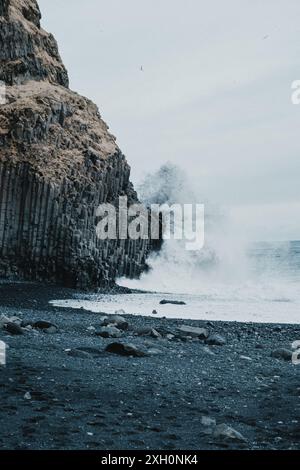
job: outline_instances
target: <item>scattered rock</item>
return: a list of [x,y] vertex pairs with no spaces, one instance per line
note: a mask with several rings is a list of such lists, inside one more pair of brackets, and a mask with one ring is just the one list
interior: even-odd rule
[[119,338],[123,336],[123,333],[117,327],[113,326],[104,326],[98,331],[95,332],[96,336],[99,336],[105,338]]
[[138,349],[135,345],[129,344],[119,343],[115,342],[110,344],[106,347],[106,351],[110,353],[126,356],[140,357],[144,357],[147,356],[147,353],[141,349]]
[[87,331],[94,332],[96,331],[96,328],[93,326],[91,326],[87,328]]
[[46,333],[51,334],[58,332],[58,327],[55,325],[46,321],[38,321],[32,324],[33,328],[41,330]]
[[152,313],[153,315],[157,315],[158,314],[157,310],[153,310]]
[[152,329],[151,334],[152,337],[158,339],[156,338],[161,338],[161,334],[155,329]]
[[24,334],[24,330],[17,324],[12,322],[8,322],[4,327],[7,332],[12,335],[22,335]]
[[170,300],[163,299],[165,300],[161,300],[160,303],[162,305],[170,304],[177,305],[186,305],[186,303],[182,301]]
[[122,317],[118,315],[110,315],[112,316],[103,317],[101,326],[114,326],[118,328],[119,329],[124,330],[124,331],[128,329],[128,322]]
[[222,346],[226,344],[226,339],[220,335],[218,334],[212,334],[214,335],[210,335],[206,341],[207,344],[210,345]]
[[56,326],[52,326],[44,330],[43,331],[48,334],[54,334],[58,332],[58,328]]
[[135,331],[138,336],[150,336],[154,338],[161,338],[161,334],[156,330],[152,328],[141,328]]
[[235,441],[246,442],[246,440],[244,436],[240,433],[231,427],[226,425],[227,424],[221,424],[216,426],[213,432],[214,437],[224,439],[224,440]]
[[9,318],[2,314],[0,317],[0,328],[4,328],[4,327],[7,323],[11,322],[10,318]]
[[292,360],[292,351],[289,350],[284,348],[280,348],[275,350],[271,353],[271,357],[279,359],[284,359],[282,360],[288,361]]
[[173,340],[175,337],[175,335],[171,334],[167,334],[166,337],[169,341]]
[[177,333],[178,331],[179,335],[188,336],[195,338],[203,339],[207,339],[209,335],[208,331],[204,328],[192,327],[193,326],[184,325],[182,326],[177,328]]
[[207,416],[202,416],[201,420],[201,424],[206,427],[214,427],[216,426],[216,422],[215,418],[211,418]]
[[19,317],[14,316],[10,317],[4,316],[6,315],[1,315],[0,320],[0,329],[1,329],[5,328],[7,324],[11,323],[15,324],[21,327],[22,321]]
[[10,321],[21,326],[22,322],[22,321],[19,317],[15,316],[11,316],[13,317],[10,317]]

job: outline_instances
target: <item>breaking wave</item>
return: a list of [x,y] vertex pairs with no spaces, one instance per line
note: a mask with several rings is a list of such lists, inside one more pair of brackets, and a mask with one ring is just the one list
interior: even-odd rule
[[183,293],[197,293],[203,288],[203,284],[221,282],[226,282],[244,278],[248,272],[248,265],[245,240],[241,235],[241,231],[231,225],[229,214],[223,209],[207,201],[197,188],[193,187],[184,171],[174,164],[167,163],[154,173],[147,175],[142,184],[138,186],[139,199],[146,205],[161,204],[204,204],[205,210],[205,245],[200,251],[186,251],[186,240],[165,240],[160,251],[156,253],[152,253],[148,259],[149,271],[143,274],[139,280],[118,279],[119,284],[144,290]]

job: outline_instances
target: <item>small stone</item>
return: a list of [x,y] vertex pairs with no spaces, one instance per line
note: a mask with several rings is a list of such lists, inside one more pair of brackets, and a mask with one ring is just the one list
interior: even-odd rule
[[244,436],[233,428],[228,426],[225,424],[221,424],[216,426],[213,433],[214,437],[224,439],[224,440],[235,441],[246,442],[246,440]]
[[146,352],[140,349],[138,349],[135,345],[129,344],[119,343],[115,342],[117,343],[113,343],[109,344],[106,348],[106,351],[110,353],[126,356],[140,357],[144,357],[148,355],[147,354]]
[[109,315],[111,316],[104,317],[102,322],[101,326],[114,326],[122,330],[127,330],[129,325],[128,326],[128,322],[122,317],[118,315]]
[[158,330],[152,329],[151,334],[152,337],[158,339],[156,338],[161,338],[161,334],[157,331]]
[[11,316],[13,317],[10,317],[10,322],[17,324],[20,326],[22,325],[22,321],[19,317],[15,316]]
[[2,314],[0,317],[0,328],[4,328],[7,324],[11,322],[11,319],[6,316]]
[[226,339],[220,335],[216,334],[212,334],[214,335],[210,335],[208,339],[206,341],[207,344],[210,345],[222,346],[226,344]]
[[91,326],[87,328],[87,331],[94,332],[96,331],[96,328],[93,326]]
[[43,330],[46,334],[53,334],[57,333],[58,329],[56,326],[52,326],[48,328]]
[[204,328],[192,327],[193,326],[184,325],[182,326],[177,328],[177,332],[181,335],[185,336],[194,337],[201,339],[207,339],[209,335],[208,331]]
[[292,360],[292,351],[289,350],[284,348],[280,348],[275,350],[271,353],[271,357],[279,359],[284,359],[282,360],[288,361]]
[[18,325],[15,323],[10,322],[5,325],[5,329],[9,334],[14,335],[22,335],[24,334],[24,330]]
[[163,305],[169,304],[176,305],[186,305],[186,303],[182,301],[170,300],[168,300],[164,299],[160,301],[160,304]]
[[173,340],[175,337],[175,335],[171,334],[167,334],[166,337],[169,341]]
[[150,336],[154,338],[161,338],[161,337],[160,333],[156,330],[152,328],[141,328],[137,330],[136,331],[137,335],[140,336]]
[[216,426],[216,422],[215,418],[213,418],[206,416],[202,416],[201,420],[201,424],[206,427],[212,427]]
[[158,314],[157,310],[153,310],[152,313],[153,315],[157,315]]
[[55,325],[46,321],[38,321],[33,324],[33,328],[41,330],[45,332],[45,333],[52,334],[57,332],[58,331],[58,327]]
[[104,338],[120,338],[123,334],[119,329],[114,326],[105,326],[95,333],[98,336],[100,336]]

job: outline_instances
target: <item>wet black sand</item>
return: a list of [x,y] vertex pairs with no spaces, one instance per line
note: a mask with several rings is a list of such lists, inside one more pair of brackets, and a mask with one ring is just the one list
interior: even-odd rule
[[[9,346],[6,367],[0,367],[0,449],[7,449],[191,449],[300,449],[300,367],[284,360],[271,357],[271,352],[280,347],[291,347],[291,341],[300,340],[300,325],[267,325],[179,320],[126,316],[130,328],[120,340],[105,339],[97,336],[89,327],[99,328],[100,315],[83,311],[50,307],[48,301],[57,298],[70,298],[74,293],[70,290],[32,284],[7,284],[0,284],[0,313],[10,317],[16,315],[25,321],[47,320],[58,326],[60,331],[51,335],[36,330],[28,331],[15,337],[0,329],[0,339]],[[196,339],[183,341],[176,338],[168,340],[165,334],[174,332],[181,324],[205,327],[212,333],[217,333],[226,338],[227,344],[223,346],[206,346],[204,341]],[[147,351],[152,348],[159,350],[159,354],[145,357],[124,357],[105,352],[105,346],[114,341],[129,342]],[[215,436],[201,421],[203,416],[216,419],[217,424],[225,423],[243,435],[246,441],[230,440]],[[134,335],[134,330],[150,326],[163,334],[161,338]],[[66,349],[79,350],[78,357],[70,356]]]

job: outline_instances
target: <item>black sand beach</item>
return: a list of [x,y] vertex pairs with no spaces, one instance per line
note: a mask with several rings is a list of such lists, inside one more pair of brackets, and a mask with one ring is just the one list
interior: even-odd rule
[[[8,345],[6,367],[0,367],[1,406],[0,411],[0,449],[96,449],[100,450],[161,449],[300,449],[300,366],[293,365],[290,359],[271,357],[272,352],[280,348],[291,349],[291,342],[300,339],[300,325],[248,324],[163,319],[122,315],[128,323],[118,339],[99,337],[102,315],[77,310],[54,308],[47,303],[54,298],[71,298],[75,291],[36,284],[17,283],[2,283],[0,287],[0,315],[20,317],[23,327],[38,321],[46,321],[58,326],[47,331],[37,327],[22,328],[22,334],[12,334],[5,328],[0,329],[0,339]],[[131,343],[146,355],[142,357],[123,356],[107,352],[105,347],[114,342]],[[207,328],[210,340],[192,338],[177,329],[184,325]],[[209,345],[217,333],[227,341],[225,345]]]

